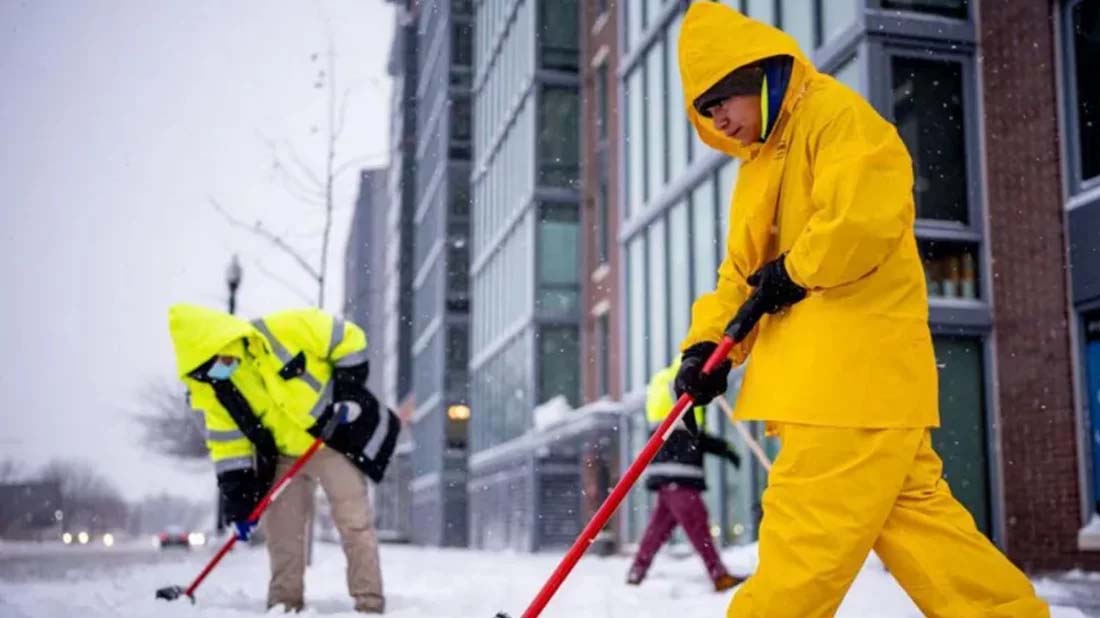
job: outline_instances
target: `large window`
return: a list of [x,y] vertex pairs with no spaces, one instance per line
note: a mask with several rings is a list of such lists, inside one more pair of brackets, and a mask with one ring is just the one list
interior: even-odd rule
[[835,38],[856,21],[856,17],[859,13],[862,0],[820,0],[820,5],[822,42],[826,42]]
[[860,60],[860,55],[854,55],[833,72],[835,78],[857,92],[865,95],[862,72],[863,63]]
[[447,276],[446,305],[448,310],[457,311],[467,311],[469,307],[469,269],[470,265],[468,244],[465,236],[456,236],[448,238],[447,261]]
[[565,396],[571,405],[576,405],[579,399],[580,365],[580,352],[578,340],[578,330],[576,326],[545,326],[540,328],[539,347],[539,404],[559,395]]
[[570,204],[544,204],[541,210],[541,217],[538,223],[537,258],[538,286],[537,306],[542,316],[567,317],[576,315],[579,304],[579,277],[580,263],[578,214],[575,206]]
[[983,359],[983,348],[980,338],[938,336],[934,339],[939,377],[939,403],[942,427],[933,432],[933,444],[944,463],[944,474],[953,494],[973,515],[979,528],[990,534],[989,467],[987,446]]
[[627,154],[627,163],[628,189],[624,205],[623,219],[628,219],[640,209],[645,199],[644,191],[645,183],[645,141],[644,137],[645,105],[643,82],[643,69],[637,67],[627,80],[626,89],[626,96],[628,100],[628,129],[624,135]]
[[544,186],[571,187],[577,184],[580,151],[579,118],[580,118],[579,97],[577,89],[557,87],[545,87],[541,94],[539,109],[538,165],[539,173],[539,183]]
[[668,28],[668,43],[665,47],[666,54],[665,63],[668,74],[667,85],[666,122],[668,137],[666,155],[669,165],[669,180],[675,179],[682,173],[688,163],[688,138],[689,122],[687,117],[677,55],[677,43],[683,15],[678,15]]
[[964,136],[964,119],[962,69],[960,62],[948,60],[933,60],[894,56],[891,63],[895,123],[911,154],[915,166],[914,184],[917,218],[969,224],[967,188],[966,142]]
[[658,219],[648,227],[648,272],[645,276],[649,282],[648,304],[649,308],[649,340],[650,374],[665,366],[668,352],[668,315],[667,272],[665,233],[664,220]]
[[472,114],[470,96],[454,96],[451,101],[450,107],[451,113],[451,141],[449,147],[449,156],[453,159],[461,159],[465,160],[471,158],[471,141],[472,135],[471,112]]
[[721,223],[719,247],[724,247],[729,233],[729,225],[732,202],[740,163],[735,159],[727,159],[718,170],[718,185],[719,197],[717,205],[719,219]]
[[644,29],[643,15],[644,7],[642,0],[635,0],[632,2],[628,1],[623,3],[625,9],[624,14],[626,21],[626,35],[624,43],[628,49],[632,49],[637,45],[642,33]]
[[627,252],[627,267],[628,271],[627,288],[629,298],[628,307],[628,337],[626,342],[627,354],[626,364],[628,373],[627,391],[643,388],[647,381],[647,336],[646,313],[645,236],[640,234],[630,241]]
[[1100,310],[1084,315],[1085,365],[1086,402],[1089,410],[1089,421],[1086,427],[1087,435],[1093,436],[1091,443],[1092,487],[1092,497],[1096,514],[1100,515]]
[[666,155],[664,130],[666,125],[664,111],[667,92],[664,83],[664,66],[663,45],[659,42],[649,49],[645,66],[646,82],[646,125],[647,163],[646,203],[652,203],[664,182]]
[[783,30],[794,37],[797,41],[801,50],[809,56],[815,48],[815,41],[814,12],[806,0],[781,0],[780,4]]
[[693,190],[691,202],[692,234],[694,251],[693,258],[693,287],[692,296],[696,297],[702,293],[713,290],[716,282],[716,269],[718,262],[719,247],[724,245],[724,241],[720,246],[717,242],[716,227],[716,203],[715,186],[712,178],[708,177],[703,183]]
[[579,53],[579,40],[578,35],[579,21],[577,0],[541,0],[539,4],[539,12],[540,28],[536,36],[539,46],[540,64],[542,68],[573,72],[578,71]]
[[469,332],[466,324],[458,324],[447,327],[445,370],[445,390],[448,403],[464,403],[468,401],[468,392],[467,377]]
[[775,24],[776,21],[774,0],[747,0],[747,9],[748,15],[757,20],[770,24]]
[[925,272],[929,298],[976,300],[982,296],[978,265],[978,248],[976,244],[970,243],[928,240],[920,240],[918,244]]
[[473,63],[473,28],[472,24],[460,22],[455,22],[452,29],[452,64],[464,67],[470,67]]
[[1071,116],[1076,129],[1075,134],[1071,139],[1076,139],[1077,155],[1077,180],[1082,181],[1100,176],[1100,78],[1100,0],[1079,0],[1071,5],[1069,16],[1071,28],[1069,54],[1072,58],[1073,74],[1073,99],[1071,103]]
[[688,204],[685,199],[672,206],[668,216],[669,236],[669,292],[668,296],[670,333],[669,350],[670,358],[676,355],[680,343],[686,334],[690,323],[690,310],[692,302],[691,277],[691,256],[694,243],[689,231],[689,213]]

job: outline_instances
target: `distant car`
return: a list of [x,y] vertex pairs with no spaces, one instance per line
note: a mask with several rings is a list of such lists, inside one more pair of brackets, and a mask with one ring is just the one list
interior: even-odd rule
[[161,549],[175,548],[190,549],[191,545],[188,533],[179,527],[170,526],[155,536],[156,545]]

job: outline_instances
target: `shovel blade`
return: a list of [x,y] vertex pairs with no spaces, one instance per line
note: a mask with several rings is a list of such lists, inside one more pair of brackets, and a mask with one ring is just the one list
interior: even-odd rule
[[182,596],[186,596],[186,592],[184,588],[178,585],[176,586],[169,586],[156,590],[156,599],[163,599],[169,601],[173,601]]

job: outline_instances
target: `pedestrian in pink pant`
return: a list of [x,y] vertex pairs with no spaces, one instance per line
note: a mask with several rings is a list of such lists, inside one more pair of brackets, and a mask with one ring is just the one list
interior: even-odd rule
[[[704,453],[720,455],[739,468],[741,459],[727,442],[699,430],[704,418],[705,408],[700,407],[688,414],[675,426],[668,439],[647,470],[646,488],[657,493],[657,502],[627,577],[627,584],[637,585],[642,582],[656,554],[678,525],[683,528],[689,540],[702,559],[716,591],[724,591],[744,581],[729,574],[721,560],[710,533],[708,513],[701,494],[706,488],[703,461]],[[673,365],[658,372],[648,385],[646,407],[647,421],[656,428],[670,412],[675,400],[673,381],[680,364],[678,359]]]

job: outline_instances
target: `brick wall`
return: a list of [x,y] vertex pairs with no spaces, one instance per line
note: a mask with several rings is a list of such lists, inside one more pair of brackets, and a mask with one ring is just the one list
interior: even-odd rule
[[1071,351],[1067,323],[1068,309],[1055,65],[1055,28],[1052,2],[980,0],[980,40],[987,178],[987,200],[994,295],[996,388],[998,392],[1006,550],[1012,559],[1028,570],[1059,569],[1078,567],[1100,569],[1100,553],[1077,552],[1076,535],[1081,523],[1077,425],[1073,407]]
[[[582,306],[582,399],[587,402],[597,399],[596,320],[593,309],[605,300],[610,306],[609,321],[610,328],[609,395],[616,399],[621,396],[619,346],[621,332],[621,309],[617,301],[619,284],[618,211],[619,132],[621,119],[618,110],[618,80],[616,76],[618,52],[618,15],[620,10],[618,0],[608,0],[606,12],[601,18],[596,0],[581,0],[580,34],[582,45],[581,63],[583,116],[582,214],[581,225],[584,252],[582,270],[583,299]],[[597,73],[593,60],[603,56],[607,69],[607,88],[609,104],[607,135],[607,152],[609,219],[609,264],[600,270],[597,255],[597,201],[598,181],[596,156],[598,141],[596,122],[597,106],[595,83]]]

